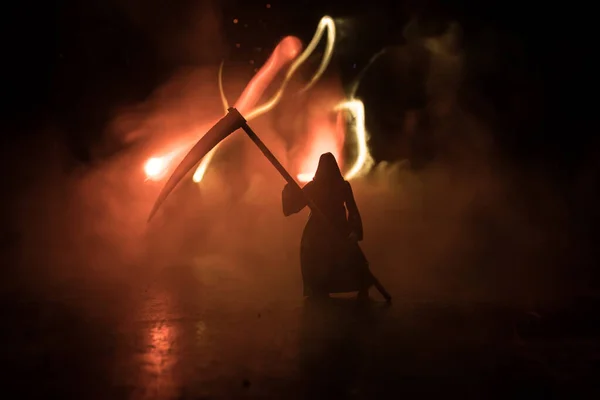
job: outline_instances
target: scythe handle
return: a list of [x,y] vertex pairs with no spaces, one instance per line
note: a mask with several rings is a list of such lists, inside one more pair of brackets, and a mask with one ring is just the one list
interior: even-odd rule
[[348,246],[357,256],[362,258],[366,265],[368,272],[371,276],[374,285],[386,300],[387,302],[391,302],[391,296],[372,273],[368,267],[368,262],[358,243],[351,241],[339,234],[330,223],[328,219],[308,195],[304,192],[296,181],[283,166],[245,121],[241,127],[264,155],[271,163],[288,183],[297,189],[304,197],[308,206],[314,214],[316,214],[343,243]]

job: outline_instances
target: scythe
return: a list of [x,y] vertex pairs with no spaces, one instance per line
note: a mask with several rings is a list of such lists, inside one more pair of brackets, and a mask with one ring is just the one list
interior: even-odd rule
[[160,193],[149,215],[148,222],[149,222],[169,195],[177,185],[194,166],[219,143],[238,129],[242,128],[263,154],[271,163],[288,183],[302,193],[311,212],[321,219],[330,230],[334,237],[338,238],[354,256],[359,258],[366,269],[374,285],[388,303],[391,302],[391,296],[371,272],[368,266],[368,261],[358,243],[342,236],[333,226],[309,196],[303,191],[295,180],[248,125],[246,119],[233,107],[228,109],[227,115],[217,122],[195,145],[177,167]]

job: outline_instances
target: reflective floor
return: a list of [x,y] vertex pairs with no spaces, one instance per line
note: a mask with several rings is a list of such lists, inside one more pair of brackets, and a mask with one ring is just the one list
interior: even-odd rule
[[517,309],[490,304],[446,304],[397,298],[393,307],[375,301],[366,306],[356,303],[353,298],[336,298],[324,303],[305,302],[295,293],[272,295],[223,279],[219,285],[199,285],[191,267],[180,266],[103,283],[101,278],[75,279],[35,292],[5,292],[2,301],[3,384],[23,398],[132,399],[276,398],[377,398],[384,396],[438,397],[454,394],[470,398],[501,398],[523,393],[551,397],[593,392],[600,365],[600,344],[592,325],[581,331],[572,330],[550,337],[538,317]]

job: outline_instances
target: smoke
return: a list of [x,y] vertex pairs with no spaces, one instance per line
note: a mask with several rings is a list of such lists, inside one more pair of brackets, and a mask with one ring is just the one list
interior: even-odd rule
[[[569,246],[568,219],[566,206],[547,175],[517,167],[504,157],[495,142],[495,126],[472,113],[473,105],[460,100],[461,92],[472,90],[465,83],[465,57],[461,27],[455,22],[448,23],[439,35],[419,35],[416,21],[411,21],[405,31],[409,45],[389,50],[388,62],[397,64],[397,71],[408,71],[418,65],[424,78],[422,87],[415,90],[424,92],[425,101],[406,107],[400,135],[409,138],[403,153],[410,155],[400,163],[380,164],[370,178],[355,184],[368,232],[377,232],[377,238],[371,243],[367,237],[365,244],[375,269],[377,264],[381,269],[381,279],[395,286],[395,291],[409,296],[439,297],[445,300],[481,300],[525,303],[558,298],[569,290],[557,283]],[[406,100],[400,98],[399,105],[407,104]]]
[[[85,274],[91,279],[138,276],[141,283],[155,278],[157,271],[185,266],[199,289],[210,287],[260,302],[300,298],[299,241],[308,210],[286,219],[281,212],[281,191],[285,182],[241,131],[225,142],[200,185],[192,182],[191,176],[179,186],[151,225],[145,221],[162,184],[144,180],[143,161],[164,149],[196,138],[223,115],[217,84],[217,66],[183,68],[142,103],[121,110],[112,121],[98,154],[115,147],[123,149],[115,156],[73,173],[45,170],[42,165],[60,165],[67,154],[59,147],[36,160],[42,178],[33,180],[18,207],[22,237],[19,254],[23,263],[36,266],[40,276]],[[543,177],[512,168],[496,151],[490,126],[472,115],[458,99],[464,76],[464,57],[459,24],[453,23],[440,36],[416,37],[380,62],[402,75],[413,54],[426,54],[427,62],[421,65],[426,101],[422,107],[399,107],[395,136],[416,143],[426,137],[425,147],[411,146],[413,152],[432,154],[422,166],[409,156],[390,162],[380,161],[367,176],[352,182],[365,227],[364,249],[374,272],[397,299],[427,299],[532,302],[555,295],[556,270],[568,244],[563,205]],[[252,127],[293,175],[319,135],[312,125],[330,123],[328,110],[343,97],[341,83],[330,75],[304,96],[293,95],[300,82],[290,84],[288,93],[276,110],[250,123]],[[226,71],[226,89],[231,103],[248,81],[241,71]],[[370,134],[375,138],[378,125],[368,118],[378,105],[365,103]],[[365,87],[379,75],[376,69],[365,77]],[[395,146],[404,146],[401,141],[390,141]]]

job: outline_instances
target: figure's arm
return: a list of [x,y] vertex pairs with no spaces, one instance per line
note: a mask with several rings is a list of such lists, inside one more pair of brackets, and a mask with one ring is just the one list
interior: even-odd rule
[[303,209],[307,204],[305,199],[302,193],[295,187],[289,184],[286,184],[282,192],[282,203],[284,216],[288,216],[297,213]]
[[363,228],[362,221],[353,193],[350,183],[346,182],[347,186],[346,201],[346,206],[348,213],[348,220],[353,236],[359,241],[363,241]]

